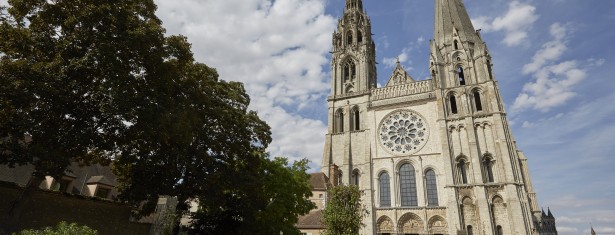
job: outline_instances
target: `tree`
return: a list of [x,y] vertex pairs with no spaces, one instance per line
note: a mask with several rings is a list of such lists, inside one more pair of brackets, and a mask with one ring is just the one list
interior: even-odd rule
[[289,166],[287,159],[278,157],[272,160],[268,158],[261,158],[261,165],[255,177],[242,178],[242,182],[233,181],[246,186],[211,191],[222,193],[218,195],[202,195],[199,199],[199,211],[193,214],[194,221],[190,230],[195,234],[281,234],[299,234],[299,230],[294,227],[298,220],[299,215],[306,214],[316,206],[308,199],[311,195],[311,187],[309,183],[310,176],[306,173],[308,161],[304,159]]
[[222,195],[230,190],[259,192],[257,188],[243,188],[251,177],[258,177],[264,151],[271,140],[269,126],[258,117],[256,113],[247,109],[250,99],[241,83],[221,81],[214,69],[194,61],[189,42],[182,36],[165,36],[160,20],[154,15],[156,7],[152,0],[131,0],[113,1],[9,0],[9,7],[0,9],[0,118],[0,164],[17,165],[31,164],[36,169],[29,183],[9,211],[0,218],[0,233],[13,231],[18,225],[22,207],[47,174],[57,178],[62,176],[70,162],[111,164],[119,178],[120,200],[134,204],[146,201],[141,214],[152,212],[158,195],[178,196],[180,203],[197,196],[206,201],[211,196]]
[[13,235],[94,235],[98,234],[98,232],[86,226],[81,226],[75,223],[68,223],[63,221],[54,227],[47,227],[41,230],[23,230],[16,234],[14,232]]
[[362,221],[368,214],[366,207],[362,204],[361,199],[362,193],[357,186],[353,185],[349,186],[343,185],[333,187],[329,191],[329,200],[327,201],[327,205],[323,213],[323,222],[326,226],[325,235],[352,235],[359,234],[360,229],[365,226]]
[[168,80],[163,69],[168,64],[164,60],[178,56],[168,46],[174,37],[164,38],[164,31],[154,13],[156,7],[151,1],[129,0],[117,4],[110,1],[8,0],[11,7],[0,9],[0,107],[0,164],[17,165],[32,164],[36,169],[24,191],[11,208],[0,220],[0,227],[12,230],[18,225],[22,206],[46,175],[57,177],[63,175],[67,165],[72,161],[84,163],[109,163],[123,141],[126,132],[133,128],[125,123],[140,121],[139,111],[152,106],[156,99],[151,97],[151,92]]

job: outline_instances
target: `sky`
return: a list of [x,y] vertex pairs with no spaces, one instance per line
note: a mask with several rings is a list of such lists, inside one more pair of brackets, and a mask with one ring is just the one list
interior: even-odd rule
[[[492,56],[494,74],[504,100],[509,121],[518,146],[528,156],[530,171],[540,206],[549,207],[556,217],[559,234],[566,235],[590,234],[590,222],[598,234],[615,234],[615,115],[615,70],[615,54],[611,44],[615,39],[615,1],[603,0],[464,0],[476,29],[480,29]],[[313,172],[319,170],[327,124],[327,97],[330,92],[330,63],[331,37],[343,12],[344,0],[154,0],[158,6],[157,12],[169,34],[184,34],[192,44],[196,60],[218,69],[221,79],[243,82],[251,98],[251,106],[272,128],[273,141],[268,150],[272,156],[285,156],[293,160],[309,158]],[[371,19],[373,35],[377,47],[378,83],[385,84],[393,69],[397,57],[414,79],[428,78],[429,42],[433,34],[433,0],[364,0],[364,7]],[[0,0],[0,5],[6,4],[6,0]]]

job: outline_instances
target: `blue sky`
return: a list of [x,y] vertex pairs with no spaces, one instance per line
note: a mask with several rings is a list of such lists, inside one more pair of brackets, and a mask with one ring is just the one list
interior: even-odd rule
[[[559,233],[565,235],[589,234],[590,221],[598,233],[615,233],[615,137],[615,82],[613,43],[615,39],[615,0],[465,0],[466,8],[489,48],[493,58],[494,70],[518,146],[528,157],[532,178],[541,206],[550,207],[556,216]],[[251,107],[271,125],[274,140],[269,149],[272,155],[282,155],[293,159],[310,158],[314,170],[319,170],[326,128],[326,97],[329,93],[331,36],[343,11],[344,0],[155,0],[159,7],[157,12],[169,34],[182,34],[188,37],[198,60],[218,69],[222,79],[244,82],[252,101]],[[385,84],[393,69],[392,64],[397,56],[413,78],[422,79],[428,76],[428,42],[433,36],[433,0],[364,0],[364,5],[372,21],[372,28],[377,47],[378,83]],[[2,6],[7,0],[0,0]]]
[[[466,0],[465,4],[477,29],[481,28],[482,35],[493,57],[494,71],[505,102],[514,135],[520,148],[528,157],[532,178],[541,206],[555,213],[560,234],[589,234],[590,221],[598,233],[615,233],[615,170],[615,158],[611,156],[615,144],[615,84],[612,68],[614,60],[610,43],[615,40],[615,31],[607,28],[615,24],[615,1],[597,0]],[[295,159],[306,157],[313,161],[312,168],[317,170],[320,165],[326,128],[326,97],[329,93],[331,36],[343,11],[344,0],[205,0],[157,0],[160,15],[170,33],[186,35],[193,44],[196,58],[217,68],[223,79],[243,81],[252,97],[252,106],[272,127],[274,141],[268,150],[274,155],[282,155]],[[378,83],[385,84],[392,71],[395,58],[399,58],[413,78],[422,79],[428,76],[428,43],[433,34],[433,1],[415,0],[364,0],[364,6],[372,20],[372,28],[377,47]]]

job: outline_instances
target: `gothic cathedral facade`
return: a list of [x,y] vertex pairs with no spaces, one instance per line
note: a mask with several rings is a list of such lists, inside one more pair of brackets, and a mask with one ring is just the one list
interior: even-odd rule
[[487,47],[473,26],[461,0],[435,0],[435,18],[434,37],[430,43],[430,63],[431,79],[415,80],[398,64],[385,86],[377,88],[375,43],[372,38],[370,19],[363,7],[362,0],[346,0],[345,10],[333,35],[331,94],[328,98],[328,127],[323,156],[322,171],[336,183],[357,185],[364,192],[363,201],[370,211],[361,234],[536,234],[557,234],[552,213],[545,214],[538,206],[528,170],[526,156],[517,148],[506,118],[504,106],[492,68],[492,60]]

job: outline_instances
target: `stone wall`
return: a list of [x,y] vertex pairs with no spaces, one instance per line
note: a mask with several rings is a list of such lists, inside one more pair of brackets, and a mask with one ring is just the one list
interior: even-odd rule
[[[64,221],[81,225],[86,225],[91,228],[97,230],[101,235],[112,234],[116,235],[127,234],[149,234],[150,224],[130,222],[130,216],[131,208],[125,205],[114,202],[91,198],[41,190],[34,193],[34,194],[23,211],[19,226],[19,230],[28,229],[39,229],[45,227],[57,225],[60,221]],[[6,213],[11,203],[17,196],[20,190],[17,186],[0,182],[0,214]]]

